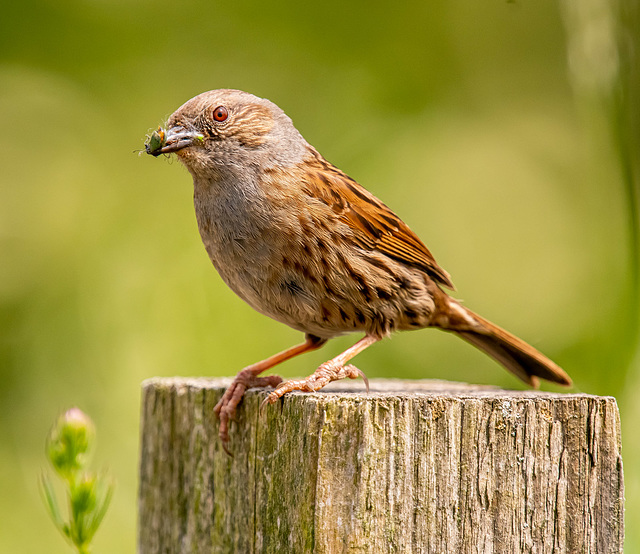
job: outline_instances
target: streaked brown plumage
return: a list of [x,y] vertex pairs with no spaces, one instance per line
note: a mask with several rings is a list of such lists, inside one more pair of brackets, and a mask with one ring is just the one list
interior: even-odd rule
[[[167,130],[154,140],[160,144],[146,150],[153,155],[175,152],[193,176],[195,206],[199,229],[206,249],[221,277],[238,295],[258,311],[305,333],[306,342],[242,370],[215,409],[220,418],[220,435],[227,449],[228,425],[246,389],[253,386],[277,386],[267,399],[270,404],[291,390],[316,391],[332,380],[365,375],[347,362],[360,351],[394,331],[433,327],[454,333],[488,354],[531,386],[538,386],[538,377],[569,386],[572,381],[562,369],[531,346],[470,311],[441,289],[454,287],[448,274],[438,265],[428,249],[406,224],[377,198],[329,162],[304,140],[286,115],[271,102],[240,91],[224,90],[206,92],[188,101],[171,116]],[[319,348],[330,338],[350,332],[364,333],[364,338],[343,353],[323,364],[307,379],[282,382],[278,376],[257,377],[261,372],[304,352]]]

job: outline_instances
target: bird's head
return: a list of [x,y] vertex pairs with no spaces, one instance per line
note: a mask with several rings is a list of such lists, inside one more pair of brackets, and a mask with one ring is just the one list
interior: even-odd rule
[[169,153],[176,153],[179,159],[193,175],[239,170],[244,171],[257,167],[267,168],[271,166],[287,167],[299,163],[308,152],[306,142],[295,128],[290,119],[280,108],[268,100],[237,90],[221,89],[203,93],[189,100],[170,116],[166,129],[159,128],[146,143],[146,153],[156,156]]

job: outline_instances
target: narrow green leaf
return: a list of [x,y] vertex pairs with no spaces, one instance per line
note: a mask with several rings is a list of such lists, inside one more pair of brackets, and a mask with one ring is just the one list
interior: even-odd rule
[[102,477],[105,481],[101,481],[102,485],[97,495],[98,496],[96,506],[92,523],[93,533],[95,533],[100,525],[107,511],[114,492],[114,483],[110,480],[106,481],[106,477]]
[[58,505],[53,487],[49,478],[46,474],[43,473],[40,482],[40,489],[43,496],[43,500],[56,527],[64,534],[64,527],[65,525],[61,514]]

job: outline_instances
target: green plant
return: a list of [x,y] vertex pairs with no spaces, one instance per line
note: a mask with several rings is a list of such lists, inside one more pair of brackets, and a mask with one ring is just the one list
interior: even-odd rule
[[47,439],[45,448],[46,456],[56,472],[62,479],[66,488],[68,504],[68,522],[63,518],[51,480],[45,472],[41,479],[41,489],[46,507],[55,525],[77,550],[79,554],[90,553],[90,544],[106,512],[112,496],[114,484],[111,478],[104,473],[98,473],[87,470],[89,455],[95,441],[95,427],[90,418],[77,408],[72,408],[60,416],[52,428]]

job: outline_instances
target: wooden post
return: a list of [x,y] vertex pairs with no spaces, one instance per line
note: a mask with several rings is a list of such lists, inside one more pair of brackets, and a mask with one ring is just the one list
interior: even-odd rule
[[143,386],[139,506],[139,553],[339,553],[354,552],[441,553],[524,552],[547,553],[619,553],[623,547],[623,480],[619,415],[614,397],[513,391],[438,381],[371,380],[371,394],[365,394],[363,382],[339,382],[316,394],[288,393],[280,403],[258,412],[265,391],[249,390],[239,409],[237,421],[231,427],[232,459],[221,448],[213,408],[230,380],[176,378],[147,380]]

